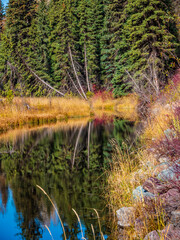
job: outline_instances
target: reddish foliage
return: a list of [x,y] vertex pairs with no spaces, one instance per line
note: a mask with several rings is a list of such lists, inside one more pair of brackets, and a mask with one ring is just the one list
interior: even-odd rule
[[95,99],[101,98],[103,101],[109,99],[113,99],[113,96],[112,91],[107,92],[109,91],[105,91],[99,90],[98,93],[97,91],[93,97]]
[[156,141],[155,145],[157,149],[158,154],[161,156],[170,157],[170,160],[173,161],[178,160],[176,159],[180,158],[180,139],[179,137],[168,139],[170,138],[164,137],[166,138],[158,142]]
[[175,108],[174,113],[176,120],[177,118],[179,122],[180,120],[180,106],[179,106]]
[[180,83],[180,69],[178,69],[173,77],[172,81],[174,86],[177,87]]
[[113,95],[112,90],[110,91],[105,88],[101,88],[100,90],[98,86],[94,84],[93,87],[94,96],[92,97],[95,99],[101,98],[102,100],[113,99]]
[[110,124],[108,123],[113,123],[114,117],[112,116],[108,116],[104,114],[103,113],[102,117],[96,117],[94,120],[94,126],[103,125]]

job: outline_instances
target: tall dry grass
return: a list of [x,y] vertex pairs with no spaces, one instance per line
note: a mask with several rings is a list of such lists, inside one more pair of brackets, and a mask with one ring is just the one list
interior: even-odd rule
[[[155,172],[154,167],[157,163],[154,155],[149,153],[146,149],[140,149],[132,151],[128,151],[128,147],[125,143],[122,150],[113,140],[112,145],[114,146],[114,150],[113,161],[108,176],[108,185],[107,189],[106,194],[107,201],[111,212],[114,217],[111,222],[113,223],[112,227],[114,230],[114,237],[118,238],[119,232],[117,226],[116,212],[119,208],[124,207],[134,207],[134,213],[132,213],[134,217],[134,222],[137,218],[141,219],[142,223],[141,229],[137,230],[134,225],[132,222],[132,226],[124,231],[125,235],[123,239],[142,239],[151,231],[155,229],[161,229],[165,226],[164,221],[164,214],[161,203],[156,200],[150,204],[143,201],[138,201],[134,199],[132,193],[134,189],[142,184],[148,177],[153,176]],[[155,212],[151,211],[155,208]]]
[[71,118],[85,117],[89,117],[95,115],[102,115],[102,112],[108,112],[108,114],[113,114],[116,112],[116,108],[119,103],[119,99],[105,99],[105,100],[100,97],[95,99],[89,99],[89,102],[76,97],[68,98],[62,98],[58,97],[48,98],[43,97],[39,98],[34,97],[30,98],[25,98],[15,97],[11,102],[6,99],[1,99],[0,104],[0,129],[6,129],[13,126],[20,126],[26,123],[30,123],[34,124],[38,123],[44,123]]

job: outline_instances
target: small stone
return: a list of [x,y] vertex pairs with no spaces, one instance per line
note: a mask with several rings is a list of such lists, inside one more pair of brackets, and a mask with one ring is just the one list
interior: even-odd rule
[[165,136],[170,140],[176,136],[176,134],[174,130],[170,129],[166,129],[164,132]]
[[144,223],[141,217],[140,217],[136,219],[135,220],[135,230],[139,237],[142,237],[143,231],[143,230],[145,227],[145,221]]
[[144,240],[160,240],[160,237],[158,233],[156,232],[158,231],[153,230],[155,231],[153,231],[149,233],[145,236]]
[[116,212],[118,220],[118,225],[121,227],[129,227],[133,224],[134,218],[134,213],[135,209],[132,207],[123,207],[118,210]]
[[157,178],[160,180],[165,181],[176,181],[180,180],[180,175],[176,173],[179,172],[180,168],[180,164],[176,163],[175,164],[167,169],[164,170],[160,173],[159,173]]
[[172,212],[171,213],[171,220],[170,218],[171,225],[172,223],[174,227],[179,227],[180,229],[180,208],[178,208],[178,209]]
[[152,177],[151,177],[145,181],[143,185],[143,189],[153,194],[156,194],[157,192],[157,190],[158,186],[162,185],[162,182],[156,178]]
[[160,163],[164,163],[168,164],[170,159],[167,157],[159,157],[158,160]]
[[179,228],[175,228],[171,223],[170,225],[166,226],[166,228],[162,230],[161,237],[161,239],[166,240],[180,240],[180,230]]
[[151,198],[151,199],[155,197],[154,194],[151,193],[147,191],[141,186],[137,187],[137,188],[133,190],[133,198],[139,200],[141,200],[145,198]]

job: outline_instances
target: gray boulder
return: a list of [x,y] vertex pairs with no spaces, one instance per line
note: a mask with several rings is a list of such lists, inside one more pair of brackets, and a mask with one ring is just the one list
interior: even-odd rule
[[179,208],[176,210],[171,212],[171,216],[170,223],[174,224],[172,225],[179,228],[180,228],[180,208]]
[[158,231],[153,230],[155,231],[153,231],[149,233],[145,236],[144,240],[160,240],[160,237],[158,233],[156,232]]
[[168,225],[167,225],[165,229],[162,230],[161,235],[161,239],[166,240],[180,240],[180,230],[179,228],[175,228],[172,224]]
[[160,180],[165,181],[175,181],[180,180],[180,176],[178,173],[177,175],[177,170],[179,173],[180,168],[180,164],[179,163],[175,163],[175,164],[167,169],[166,169],[159,173],[157,178]]
[[145,198],[149,198],[151,199],[155,197],[155,196],[154,194],[149,192],[146,190],[141,186],[137,187],[137,188],[133,190],[133,198],[137,200],[141,200]]
[[121,227],[129,227],[133,224],[134,220],[134,213],[135,209],[132,207],[123,207],[118,210],[116,212],[118,220],[118,225]]

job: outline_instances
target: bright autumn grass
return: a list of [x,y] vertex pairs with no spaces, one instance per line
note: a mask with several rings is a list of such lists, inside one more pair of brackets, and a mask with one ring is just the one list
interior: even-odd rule
[[147,144],[151,144],[154,139],[158,140],[164,137],[164,131],[169,128],[172,121],[176,122],[176,120],[174,114],[174,109],[179,106],[180,106],[180,75],[179,77],[179,81],[176,85],[176,86],[172,85],[172,83],[168,84],[162,93],[159,99],[154,103],[152,105],[150,108],[150,116],[148,116],[148,117],[144,133],[141,138],[144,139],[146,143]]
[[[142,239],[151,231],[155,229],[160,229],[164,228],[164,213],[160,202],[155,201],[152,206],[148,206],[143,202],[135,201],[133,198],[132,193],[134,189],[142,184],[148,177],[153,176],[155,172],[154,168],[149,167],[149,162],[151,162],[152,166],[157,164],[156,159],[145,149],[137,149],[139,150],[129,152],[128,146],[124,145],[123,151],[115,142],[112,142],[114,149],[113,161],[108,176],[108,185],[106,193],[106,196],[109,207],[115,217],[116,215],[116,211],[122,207],[134,207],[135,211],[133,213],[134,220],[138,218],[141,218],[143,222],[142,228],[137,232],[133,223],[131,228],[126,229],[126,233],[127,239]],[[117,238],[118,234],[117,221],[116,216],[111,227],[114,229],[114,234]],[[151,212],[152,208],[156,208],[156,215]],[[146,216],[144,214],[146,208]],[[147,213],[148,215],[148,221],[147,218]]]
[[54,121],[67,119],[71,118],[88,117],[96,115],[102,115],[102,113],[107,112],[111,115],[115,114],[116,107],[120,99],[105,99],[105,100],[100,97],[95,99],[89,99],[89,102],[76,97],[70,98],[62,98],[58,97],[48,98],[43,97],[39,98],[22,98],[16,97],[10,102],[6,99],[1,99],[0,106],[0,129],[6,130],[11,127],[23,125],[27,123],[37,124],[53,122]]
[[134,94],[130,94],[128,95],[123,97],[119,99],[118,100],[116,104],[116,109],[123,117],[123,118],[131,120],[131,121],[136,120],[137,120],[138,116],[138,111],[137,111],[139,100],[138,96]]

